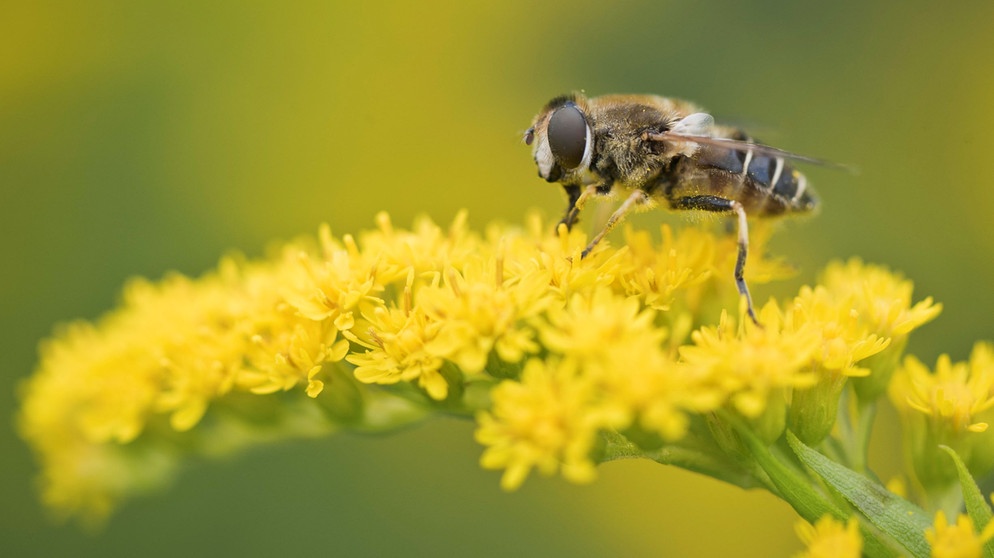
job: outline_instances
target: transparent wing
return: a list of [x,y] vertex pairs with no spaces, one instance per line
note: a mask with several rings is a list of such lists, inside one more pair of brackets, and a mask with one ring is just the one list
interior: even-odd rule
[[646,134],[645,138],[652,141],[693,143],[742,152],[751,152],[756,155],[793,160],[847,171],[855,174],[855,169],[849,166],[820,159],[801,155],[762,144],[728,138],[713,137],[714,120],[711,116],[703,113],[694,113],[675,123],[671,130],[656,134]]

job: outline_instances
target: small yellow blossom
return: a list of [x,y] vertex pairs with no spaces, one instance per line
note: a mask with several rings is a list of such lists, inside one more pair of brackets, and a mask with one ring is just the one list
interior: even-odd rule
[[885,349],[889,344],[890,340],[869,331],[867,326],[861,322],[853,294],[846,295],[830,292],[827,288],[820,286],[813,288],[804,285],[788,310],[791,328],[800,328],[809,323],[819,331],[822,339],[820,350],[816,351],[815,358],[822,369],[846,376],[864,376],[870,374],[869,370],[857,367],[857,363]]
[[388,283],[404,280],[412,270],[417,277],[427,273],[435,273],[447,267],[461,268],[466,260],[478,254],[484,247],[479,235],[469,230],[467,212],[460,211],[449,228],[445,230],[426,217],[417,218],[411,231],[394,228],[387,213],[381,212],[376,216],[377,230],[365,232],[358,237],[362,254],[373,263],[381,282]]
[[811,362],[820,345],[819,333],[811,328],[802,328],[792,331],[783,329],[783,319],[777,304],[771,301],[758,313],[762,328],[746,321],[737,331],[734,321],[724,312],[718,327],[704,327],[692,334],[694,345],[680,347],[681,358],[702,378],[702,382],[728,400],[736,410],[746,417],[755,418],[765,410],[770,397],[783,397],[784,388],[801,388],[813,385],[817,379],[811,370]]
[[933,372],[913,356],[906,357],[902,366],[895,373],[889,389],[890,400],[899,411],[906,434],[905,443],[911,457],[912,471],[917,482],[927,490],[933,487],[938,491],[947,483],[956,482],[957,475],[952,463],[937,446],[948,445],[959,455],[973,474],[984,474],[994,467],[994,430],[989,428],[990,421],[994,420],[994,361],[991,357],[991,346],[986,343],[977,343],[968,362],[953,362],[948,355],[940,355]]
[[331,321],[338,330],[348,330],[353,322],[353,313],[361,304],[374,301],[390,278],[383,276],[376,264],[363,257],[351,237],[347,237],[343,244],[332,238],[329,228],[325,224],[319,231],[319,250],[313,251],[293,243],[283,249],[279,292],[290,307],[302,316],[315,321]]
[[[638,296],[646,306],[663,311],[674,310],[674,317],[686,312],[700,316],[709,314],[711,310],[737,304],[739,295],[734,282],[729,280],[732,276],[737,254],[736,239],[731,235],[715,235],[703,229],[693,228],[682,230],[678,236],[668,224],[661,227],[661,242],[658,247],[654,245],[648,232],[626,227],[625,234],[627,252],[623,254],[618,280],[625,293]],[[758,222],[752,229],[749,266],[745,269],[750,283],[757,284],[792,276],[795,272],[781,260],[767,257],[765,247],[773,229],[769,223]]]
[[941,304],[933,304],[933,299],[929,297],[912,306],[912,294],[913,286],[911,282],[879,266],[865,264],[855,257],[844,264],[832,263],[826,269],[823,275],[822,283],[828,290],[840,295],[853,294],[853,308],[870,327],[871,331],[885,337],[894,337],[906,335],[914,329],[935,318],[941,312]]
[[377,308],[371,313],[366,315],[366,320],[357,323],[354,329],[363,337],[357,337],[353,331],[349,338],[370,350],[362,354],[352,354],[347,357],[348,361],[356,366],[355,375],[358,380],[368,383],[393,384],[403,381],[416,381],[433,399],[440,400],[447,396],[449,387],[440,370],[445,360],[428,350],[427,346],[437,336],[442,324],[429,318],[420,308],[409,312],[396,308]]
[[537,352],[539,347],[534,339],[534,330],[527,324],[553,303],[548,294],[548,276],[538,273],[507,279],[503,276],[502,259],[492,258],[488,261],[474,259],[467,263],[462,273],[450,268],[443,274],[443,285],[427,287],[418,291],[416,301],[432,319],[446,324],[430,344],[429,351],[453,362],[469,375],[484,371],[491,351],[496,351],[499,358],[507,363],[518,363],[528,354]]
[[601,286],[611,285],[621,271],[621,257],[626,249],[600,251],[585,258],[579,257],[588,240],[578,227],[569,232],[564,225],[557,228],[554,235],[549,235],[537,216],[532,216],[524,233],[506,230],[498,231],[492,229],[487,233],[502,255],[502,265],[505,277],[527,277],[538,275],[545,278],[550,295],[563,304],[574,293]]
[[817,382],[811,387],[793,391],[789,414],[790,428],[800,439],[809,444],[817,444],[829,434],[835,424],[842,391],[849,378],[869,376],[871,369],[859,365],[862,361],[883,351],[890,343],[890,339],[878,336],[862,321],[852,293],[835,293],[820,285],[813,288],[805,285],[787,308],[785,320],[787,329],[796,330],[807,328],[816,332],[820,338],[819,349],[814,352],[813,367],[817,375]]
[[863,543],[858,524],[855,518],[850,518],[845,524],[828,515],[824,515],[813,526],[807,522],[802,520],[796,524],[796,532],[808,549],[798,554],[796,558],[859,558],[862,554]]
[[886,349],[865,359],[861,366],[874,371],[870,376],[853,378],[852,382],[859,399],[866,402],[875,400],[886,391],[892,375],[899,364],[910,332],[935,318],[941,312],[942,304],[934,304],[931,296],[914,304],[912,297],[913,286],[911,282],[881,266],[865,264],[856,257],[844,263],[836,262],[829,264],[822,276],[821,285],[837,299],[850,299],[851,309],[859,323],[867,327],[869,333],[877,335],[881,339],[890,339]]
[[618,296],[609,289],[601,287],[586,295],[574,294],[565,308],[554,308],[548,312],[549,327],[542,328],[541,337],[544,345],[555,352],[575,356],[589,368],[608,366],[613,355],[625,352],[629,344],[643,344],[642,336],[650,336],[646,342],[652,345],[660,346],[666,331],[652,327],[655,315],[652,310],[643,309],[636,298]]
[[[166,416],[169,426],[180,433],[197,427],[212,404],[233,392],[265,393],[289,389],[317,378],[324,363],[342,360],[347,349],[332,323],[318,323],[291,311],[279,295],[279,271],[268,264],[252,264],[230,258],[223,260],[217,271],[196,281],[174,274],[157,284],[141,280],[132,281],[125,290],[122,307],[93,325],[80,323],[64,329],[58,337],[43,344],[39,372],[23,386],[24,405],[18,420],[19,432],[33,444],[44,466],[45,498],[64,509],[102,515],[134,476],[121,469],[135,454],[117,450],[142,435],[148,424]],[[164,469],[150,464],[153,453],[147,453],[136,465],[150,471]],[[105,476],[113,470],[117,481]],[[93,472],[82,475],[82,467]]]
[[716,250],[714,237],[705,233],[680,235],[678,242],[669,226],[662,226],[662,245],[658,248],[653,244],[648,231],[636,231],[629,226],[625,231],[626,243],[628,247],[625,270],[618,278],[627,293],[638,295],[648,307],[660,310],[669,310],[677,290],[699,284],[704,281],[714,273],[714,261]]
[[933,527],[926,530],[925,536],[931,547],[931,557],[936,558],[982,558],[984,544],[994,536],[994,522],[988,523],[980,534],[977,533],[970,517],[960,513],[955,524],[949,524],[944,512],[940,510],[936,515]]
[[985,370],[985,374],[971,374],[974,369],[966,362],[953,363],[948,355],[940,355],[934,373],[913,356],[907,356],[902,372],[892,383],[895,403],[901,405],[900,397],[904,397],[903,403],[912,409],[928,416],[931,422],[955,433],[987,431],[987,422],[974,421],[974,417],[994,406],[994,369]]
[[476,440],[487,447],[481,459],[482,466],[489,469],[505,469],[500,484],[506,490],[517,489],[534,467],[547,476],[560,470],[564,477],[575,482],[588,482],[594,479],[595,470],[591,455],[598,430],[612,426],[612,417],[598,406],[596,389],[592,380],[579,373],[575,359],[543,361],[534,358],[526,363],[520,381],[503,381],[492,392],[493,406],[491,411],[479,413]]

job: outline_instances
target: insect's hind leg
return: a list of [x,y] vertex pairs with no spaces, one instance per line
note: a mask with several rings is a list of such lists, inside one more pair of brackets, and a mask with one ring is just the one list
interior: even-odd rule
[[748,229],[747,216],[744,208],[740,202],[716,196],[689,196],[682,198],[678,198],[671,203],[671,207],[676,210],[699,210],[724,213],[731,212],[736,213],[738,219],[737,256],[734,272],[734,277],[739,294],[745,297],[747,305],[747,313],[754,323],[759,325],[753,306],[750,294],[743,275],[748,249]]

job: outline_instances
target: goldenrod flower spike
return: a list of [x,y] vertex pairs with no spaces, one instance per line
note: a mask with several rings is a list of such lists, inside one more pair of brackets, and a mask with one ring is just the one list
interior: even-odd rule
[[[439,412],[476,421],[484,468],[502,470],[501,487],[513,491],[534,471],[582,483],[594,480],[599,462],[625,457],[641,457],[690,469],[745,487],[768,487],[809,518],[849,513],[823,497],[826,484],[855,499],[856,458],[838,448],[863,448],[835,418],[843,396],[856,379],[885,384],[911,330],[939,313],[929,299],[913,304],[910,283],[882,269],[855,261],[830,265],[824,284],[805,287],[792,299],[758,305],[760,327],[748,319],[731,275],[737,256],[736,239],[695,228],[662,228],[660,240],[628,229],[626,246],[613,247],[605,240],[589,257],[579,258],[587,240],[581,232],[551,229],[535,216],[522,227],[494,224],[476,233],[461,212],[447,229],[421,218],[408,231],[380,213],[374,230],[337,237],[324,225],[315,237],[288,242],[257,262],[231,256],[199,279],[171,275],[158,282],[131,281],[119,307],[96,322],[66,325],[42,345],[39,367],[23,387],[17,428],[39,458],[43,499],[55,512],[99,521],[120,501],[166,481],[184,457],[227,454],[244,446],[296,436],[323,436],[344,428],[386,432]],[[893,387],[894,400],[919,421],[909,431],[943,434],[975,472],[994,469],[994,452],[969,441],[993,434],[983,429],[994,413],[994,349],[979,344],[968,365],[942,360],[933,376],[911,357]],[[822,556],[824,547],[859,553],[855,526],[823,522],[811,529],[809,556]],[[754,232],[749,271],[752,284],[788,275],[787,265],[765,255],[764,243],[772,230],[759,225]],[[917,532],[915,541],[874,541],[873,547],[898,552],[925,546],[923,530],[891,510],[879,525],[887,534]],[[881,487],[869,491],[862,514],[895,499]],[[798,468],[801,447],[809,470]]]

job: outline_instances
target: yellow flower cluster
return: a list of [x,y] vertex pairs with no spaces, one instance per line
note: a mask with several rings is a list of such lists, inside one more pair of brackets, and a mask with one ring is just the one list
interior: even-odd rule
[[984,475],[994,466],[994,430],[988,427],[994,420],[994,345],[982,342],[975,345],[968,361],[954,363],[948,355],[940,355],[933,372],[915,357],[909,355],[896,372],[889,388],[891,400],[900,413],[908,442],[912,478],[923,488],[939,487],[957,482],[957,474],[953,465],[938,446],[945,445],[954,449],[974,475]]
[[872,329],[887,337],[895,337],[905,335],[937,316],[941,307],[934,305],[931,296],[913,305],[912,292],[913,286],[911,282],[879,266],[867,265],[855,258],[845,263],[832,263],[826,269],[822,281],[826,288],[837,293],[841,296],[852,296],[852,310],[859,314]]
[[[45,501],[56,510],[101,516],[143,481],[132,464],[139,454],[145,472],[159,449],[226,409],[264,421],[277,408],[311,402],[326,413],[305,414],[304,422],[327,420],[326,429],[356,424],[387,429],[412,419],[393,405],[372,404],[383,392],[424,409],[439,407],[477,417],[483,467],[505,470],[501,485],[515,489],[533,468],[583,482],[592,478],[605,433],[620,433],[647,449],[683,439],[694,419],[728,411],[757,426],[765,440],[778,438],[788,421],[815,424],[798,434],[807,441],[825,436],[835,417],[816,410],[835,406],[846,378],[871,374],[861,363],[876,357],[940,310],[928,300],[912,306],[910,286],[885,270],[855,261],[831,266],[822,285],[805,289],[784,305],[768,302],[760,312],[761,327],[729,316],[728,309],[742,308],[732,278],[736,239],[689,227],[678,234],[665,225],[657,242],[647,232],[626,232],[627,247],[611,248],[605,243],[583,260],[584,234],[562,228],[552,235],[538,217],[519,227],[492,224],[483,234],[470,231],[462,214],[446,229],[422,218],[410,230],[396,229],[384,213],[373,231],[336,238],[323,226],[316,238],[291,242],[260,262],[226,258],[217,270],[196,280],[173,275],[158,283],[132,281],[119,308],[96,322],[71,324],[44,343],[38,371],[23,385],[19,430],[40,457]],[[757,222],[746,276],[754,284],[786,275],[789,268],[763,254],[770,229]],[[470,397],[473,387],[483,388],[484,397]],[[261,412],[257,400],[272,403]]]
[[[798,554],[796,558],[857,558],[862,555],[864,545],[858,522],[854,516],[844,523],[826,514],[818,519],[813,525],[803,520],[799,520],[795,527],[799,537],[806,546],[806,550]],[[958,514],[955,523],[950,524],[944,511],[940,510],[935,514],[934,523],[924,531],[925,539],[929,545],[930,555],[934,558],[981,558],[984,554],[984,545],[994,538],[994,521],[988,522],[979,533],[970,517],[965,514]]]
[[858,558],[862,556],[863,542],[859,529],[859,525],[855,518],[850,518],[845,524],[828,515],[818,518],[814,525],[802,520],[796,524],[796,530],[799,537],[805,544],[807,550],[798,554],[796,558]]
[[55,509],[101,515],[109,511],[117,497],[129,491],[129,474],[142,474],[124,465],[125,455],[115,450],[133,442],[164,416],[170,428],[183,433],[197,425],[211,404],[233,392],[264,394],[288,390],[318,374],[323,365],[342,360],[349,347],[332,322],[308,320],[280,297],[281,271],[269,265],[251,264],[231,258],[223,260],[216,272],[195,280],[173,274],[156,285],[143,280],[132,281],[125,290],[121,307],[94,324],[79,322],[63,327],[55,338],[43,343],[38,371],[23,387],[23,405],[19,418],[20,431],[38,453],[42,464],[43,498]]
[[994,538],[994,522],[990,522],[983,528],[982,532],[978,534],[970,517],[964,514],[959,515],[955,523],[949,523],[944,512],[941,510],[937,512],[933,526],[926,531],[926,538],[931,548],[931,557],[936,558],[981,558],[984,554],[984,544]]

